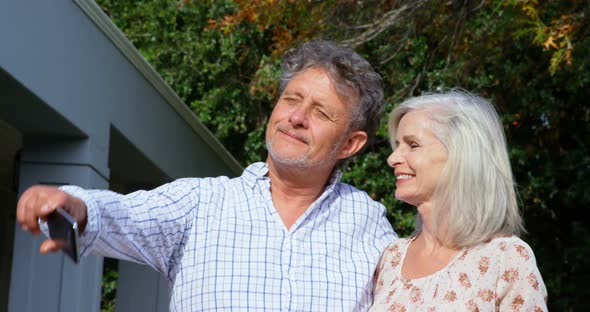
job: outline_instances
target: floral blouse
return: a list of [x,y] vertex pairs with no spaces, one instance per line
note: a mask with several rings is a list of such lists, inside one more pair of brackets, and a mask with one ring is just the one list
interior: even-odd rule
[[527,243],[516,237],[500,237],[467,249],[462,249],[446,267],[428,276],[414,279],[406,279],[401,276],[401,269],[409,245],[414,238],[405,238],[394,241],[385,251],[378,265],[375,277],[374,301],[371,311],[486,311],[546,311],[547,291],[537,267],[533,252]]

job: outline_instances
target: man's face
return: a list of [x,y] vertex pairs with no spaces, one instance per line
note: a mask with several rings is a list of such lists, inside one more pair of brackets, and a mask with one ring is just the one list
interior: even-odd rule
[[[310,68],[297,75],[290,81],[281,95],[271,115],[266,132],[266,142],[270,157],[274,163],[304,168],[321,167],[332,168],[338,160],[351,156],[349,144],[350,139],[357,133],[362,131],[347,132],[348,125],[351,118],[351,109],[338,95],[327,72],[320,68]],[[365,134],[361,146],[367,141]],[[359,102],[352,98],[349,102]]]

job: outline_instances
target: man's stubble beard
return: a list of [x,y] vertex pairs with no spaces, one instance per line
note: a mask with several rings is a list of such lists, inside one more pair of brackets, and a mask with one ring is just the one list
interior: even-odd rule
[[347,135],[343,135],[338,142],[336,142],[328,154],[324,159],[314,161],[310,159],[309,150],[299,157],[295,158],[285,158],[281,157],[274,152],[271,139],[267,137],[266,141],[266,145],[269,156],[271,157],[274,163],[281,164],[286,166],[293,167],[299,169],[307,169],[314,168],[323,167],[331,163],[334,159],[346,136]]

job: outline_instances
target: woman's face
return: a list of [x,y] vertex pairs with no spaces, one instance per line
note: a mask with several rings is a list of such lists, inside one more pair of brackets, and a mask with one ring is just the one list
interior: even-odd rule
[[447,151],[445,147],[436,137],[431,128],[431,121],[428,114],[425,110],[417,110],[405,114],[400,121],[397,131],[395,140],[397,146],[387,160],[388,165],[394,168],[396,180],[396,189],[395,194],[396,198],[412,205],[418,206],[431,200],[443,169],[447,161]]

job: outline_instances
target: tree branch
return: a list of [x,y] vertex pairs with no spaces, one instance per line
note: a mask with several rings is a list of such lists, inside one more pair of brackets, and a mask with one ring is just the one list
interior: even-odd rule
[[414,11],[428,2],[428,0],[414,0],[396,9],[391,10],[385,13],[383,16],[373,23],[360,26],[369,28],[357,36],[343,41],[342,44],[347,46],[356,47],[371,40],[392,26],[400,22],[408,14]]

